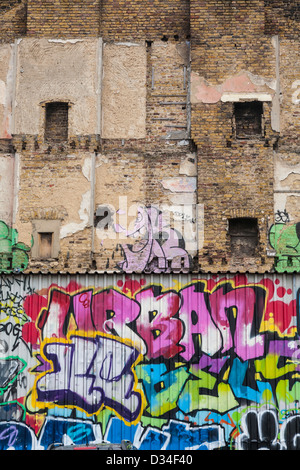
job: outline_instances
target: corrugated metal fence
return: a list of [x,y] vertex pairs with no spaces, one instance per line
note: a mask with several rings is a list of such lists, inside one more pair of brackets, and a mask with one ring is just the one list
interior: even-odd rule
[[0,323],[0,449],[46,449],[54,443],[82,444],[94,441],[118,443],[127,438],[140,450],[261,449],[300,449],[300,414],[298,410],[300,395],[300,345],[298,330],[300,276],[271,274],[259,275],[152,275],[147,276],[99,275],[56,276],[32,275],[1,276]]

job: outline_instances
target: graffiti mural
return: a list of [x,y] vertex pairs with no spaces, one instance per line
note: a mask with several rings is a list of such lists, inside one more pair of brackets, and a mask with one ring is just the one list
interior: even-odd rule
[[300,322],[300,278],[296,275],[271,275],[259,277],[252,275],[190,277],[186,276],[96,276],[89,279],[85,276],[51,278],[40,275],[20,276],[2,276],[0,306],[0,449],[45,449],[54,444],[85,444],[89,442],[118,442],[127,438],[140,450],[268,449],[273,450],[299,449],[300,419]]
[[17,230],[10,227],[3,221],[0,221],[0,272],[2,273],[21,272],[25,270],[28,265],[29,260],[28,253],[31,248],[21,242],[18,242],[18,234]]
[[275,216],[275,222],[271,227],[269,231],[269,243],[276,253],[274,266],[276,271],[281,273],[288,272],[300,272],[300,223],[289,224],[290,220],[289,216],[285,209],[283,212],[278,210]]
[[134,272],[157,273],[169,273],[176,269],[184,272],[188,272],[191,263],[189,255],[185,248],[185,243],[182,234],[177,230],[171,227],[164,219],[163,212],[154,206],[139,206],[137,213],[137,217],[131,230],[126,230],[117,223],[115,229],[117,233],[123,233],[128,237],[139,238],[133,245],[124,243],[122,247],[124,255],[124,261],[120,262],[118,266],[121,271],[130,273]]

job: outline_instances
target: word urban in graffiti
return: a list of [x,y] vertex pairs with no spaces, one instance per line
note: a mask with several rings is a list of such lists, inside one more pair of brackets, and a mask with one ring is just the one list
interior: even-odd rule
[[40,332],[42,339],[54,337],[61,338],[74,328],[83,331],[95,331],[131,339],[148,359],[163,358],[170,359],[178,355],[185,361],[198,360],[200,343],[202,353],[212,357],[219,353],[225,355],[233,351],[243,361],[264,356],[265,349],[265,330],[277,331],[279,335],[291,337],[297,329],[296,300],[287,305],[280,301],[267,301],[268,285],[257,284],[237,285],[233,282],[225,281],[219,283],[210,291],[205,280],[199,280],[178,290],[165,290],[160,285],[151,285],[141,289],[131,297],[113,288],[98,291],[91,288],[76,292],[72,294],[55,286],[50,289],[47,299],[36,294],[26,299],[26,309],[38,305],[41,314],[34,314],[38,327],[37,336]]
[[18,242],[18,234],[17,230],[10,227],[3,221],[0,221],[0,273],[22,272],[27,267],[29,259],[28,254],[31,248],[22,242]]
[[182,234],[172,227],[165,221],[163,212],[154,206],[145,207],[141,205],[138,209],[138,213],[132,229],[128,230],[117,224],[115,228],[117,233],[125,233],[127,237],[134,238],[140,238],[133,244],[122,244],[125,260],[121,262],[118,266],[123,272],[168,273],[174,269],[188,271],[190,267],[190,258],[188,253],[185,248],[185,243]]

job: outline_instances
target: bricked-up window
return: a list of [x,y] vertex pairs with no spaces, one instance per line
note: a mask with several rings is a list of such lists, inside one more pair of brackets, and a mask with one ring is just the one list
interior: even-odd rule
[[51,258],[52,256],[53,235],[53,233],[49,232],[43,232],[38,234],[38,243],[39,257],[43,259]]
[[231,252],[233,256],[240,257],[248,257],[255,256],[256,250],[258,243],[258,223],[256,218],[234,218],[229,220],[229,231],[231,246]]
[[245,138],[258,137],[262,136],[262,123],[263,107],[263,103],[258,101],[252,102],[243,102],[235,103],[234,109],[236,136],[241,138]]
[[42,219],[36,219],[32,221],[32,226],[33,244],[31,252],[31,259],[41,259],[45,260],[50,259],[56,259],[59,257],[60,245],[60,226],[61,222],[60,220]]
[[68,103],[62,102],[52,102],[46,104],[45,127],[45,140],[53,142],[62,142],[67,141],[68,137]]

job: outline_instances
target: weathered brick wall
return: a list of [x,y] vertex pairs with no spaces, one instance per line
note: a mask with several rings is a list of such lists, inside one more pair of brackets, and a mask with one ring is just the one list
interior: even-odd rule
[[30,246],[34,224],[38,221],[45,223],[53,221],[58,221],[60,225],[60,234],[57,240],[59,247],[59,256],[48,260],[36,259],[31,256],[28,269],[32,271],[49,270],[53,272],[68,271],[72,272],[85,271],[91,268],[92,237],[89,223],[90,217],[90,182],[87,178],[84,171],[85,165],[91,160],[91,153],[88,148],[82,146],[75,152],[69,152],[61,146],[53,147],[52,151],[45,151],[45,147],[38,146],[33,136],[25,141],[21,136],[14,136],[14,146],[19,156],[19,170],[20,180],[18,196],[19,208],[16,217],[16,225],[21,239]]
[[136,39],[134,40],[144,39],[151,40],[160,39],[164,37],[169,38],[179,37],[181,39],[185,39],[189,34],[189,0],[171,0],[167,1],[161,0],[149,0],[145,1],[141,0],[136,0],[128,2],[127,0],[102,0],[101,11],[101,28],[100,33],[104,40]]
[[300,9],[299,0],[265,0],[265,33],[271,35],[279,35],[288,39],[299,40],[300,26]]
[[[205,238],[203,250],[199,254],[200,269],[214,271],[230,269],[237,270],[243,265],[243,270],[266,270],[271,264],[266,257],[268,219],[273,217],[273,169],[272,158],[274,135],[270,120],[270,106],[266,103],[264,107],[264,136],[245,140],[236,139],[234,125],[234,102],[224,100],[225,93],[236,93],[236,101],[241,95],[248,96],[259,91],[251,82],[261,78],[266,82],[275,78],[275,55],[270,39],[264,36],[265,17],[263,1],[249,2],[245,1],[229,2],[221,0],[213,1],[195,1],[191,0],[191,50],[193,79],[199,83],[192,106],[191,126],[193,140],[197,146],[198,164],[198,204],[204,204]],[[228,232],[228,219],[237,217],[253,217],[258,219],[259,233],[259,243],[256,257],[237,259],[230,253],[230,238]]]
[[0,7],[0,42],[13,42],[17,38],[24,36],[26,34],[27,24],[27,4],[26,0],[2,0]]
[[[20,211],[17,221],[22,239],[30,243],[31,218],[58,218],[65,225],[73,221],[81,227],[80,214],[86,216],[81,197],[91,187],[86,175],[86,163],[96,151],[95,212],[98,206],[109,204],[117,208],[119,194],[127,196],[130,203],[155,204],[196,203],[196,195],[192,188],[197,177],[197,203],[204,206],[204,245],[199,252],[199,269],[207,271],[234,270],[264,271],[272,268],[274,260],[267,252],[269,245],[269,229],[273,222],[277,202],[291,210],[293,222],[297,222],[299,202],[295,195],[274,199],[274,170],[276,188],[286,189],[284,178],[287,174],[292,188],[297,190],[299,141],[299,1],[194,0],[144,1],[107,0],[87,1],[29,0],[25,2],[6,2],[0,21],[0,39],[9,42],[26,34],[33,43],[26,57],[21,53],[19,84],[32,73],[28,63],[42,45],[46,63],[50,47],[46,39],[81,39],[95,41],[92,55],[95,65],[99,57],[96,38],[102,37],[109,53],[103,56],[106,69],[110,95],[103,98],[102,106],[119,96],[123,78],[130,89],[130,101],[141,98],[126,67],[130,65],[126,58],[118,61],[118,42],[126,42],[125,48],[140,46],[145,58],[139,75],[145,74],[146,99],[137,127],[142,132],[137,136],[129,132],[130,120],[126,122],[124,135],[121,127],[100,139],[95,130],[97,117],[93,115],[93,125],[69,136],[69,141],[53,147],[45,142],[41,134],[21,136],[22,128],[35,129],[26,119],[27,105],[22,120],[15,115],[19,135],[15,135],[13,141],[21,160]],[[62,237],[60,259],[48,262],[31,261],[30,268],[50,267],[59,270],[113,269],[123,258],[123,251],[113,242],[102,241],[87,222],[81,229]],[[228,223],[230,218],[257,218],[259,235],[256,255],[238,259],[232,255]],[[234,103],[255,100],[263,103],[262,133],[249,139],[236,137]],[[82,193],[75,203],[69,193],[63,201],[64,209],[57,213],[58,195],[64,180],[70,185],[80,180]],[[95,68],[88,77],[76,72],[84,86],[100,80]],[[94,115],[96,108],[94,88],[89,97]],[[197,162],[197,174],[185,165],[187,161]],[[73,41],[59,41],[59,48],[73,47]],[[71,118],[79,117],[75,96]],[[39,100],[69,99],[59,94]],[[90,114],[83,114],[81,107],[82,122],[86,122]],[[68,71],[82,66],[74,61]],[[57,51],[50,57],[55,65]],[[115,116],[121,116],[116,105]],[[24,39],[19,49],[26,46]],[[72,154],[72,165],[67,164]]]
[[90,36],[94,37],[99,35],[100,15],[100,0],[65,0],[61,1],[55,0],[27,0],[28,4],[27,25],[27,35],[32,37],[79,37]]
[[189,33],[189,0],[171,0],[167,3],[161,0],[155,2],[136,0],[130,2],[123,0],[92,0],[86,1],[76,0],[52,1],[28,0],[28,18],[27,27],[29,36],[42,37],[61,37],[96,36],[100,34],[105,40],[144,39],[153,40],[164,36],[185,38]]

